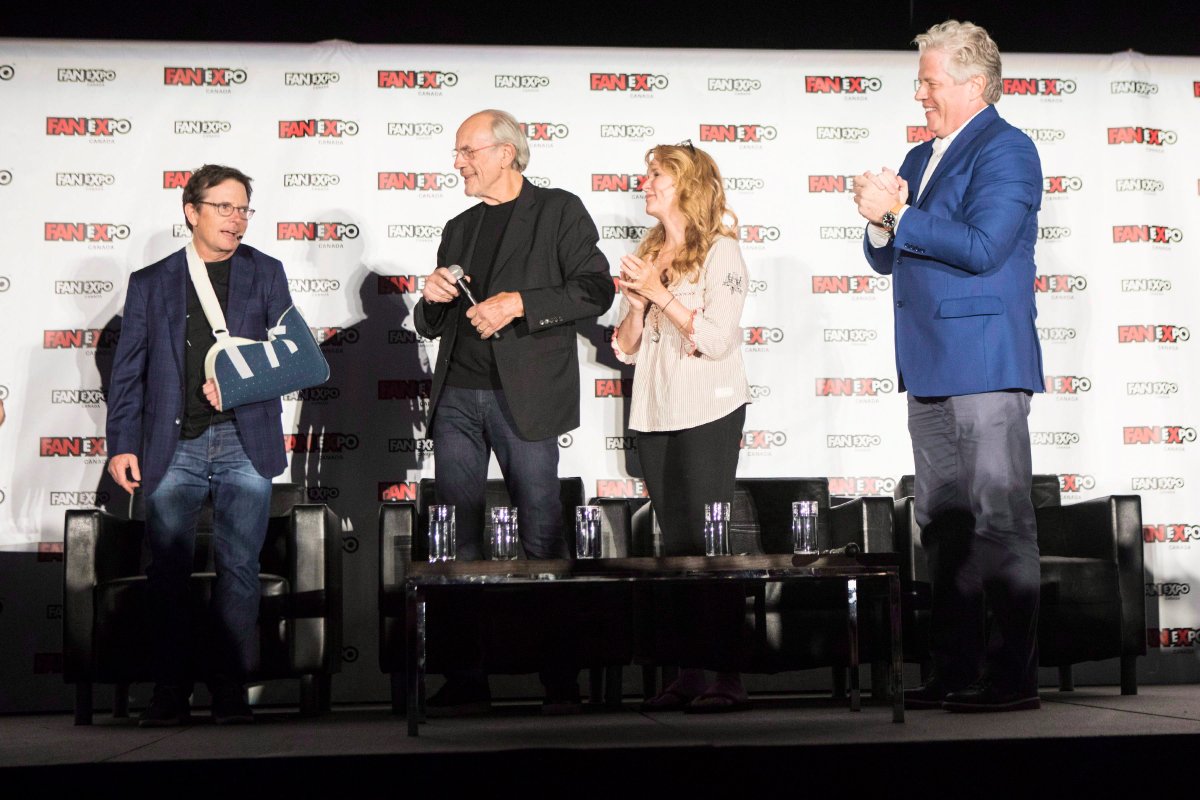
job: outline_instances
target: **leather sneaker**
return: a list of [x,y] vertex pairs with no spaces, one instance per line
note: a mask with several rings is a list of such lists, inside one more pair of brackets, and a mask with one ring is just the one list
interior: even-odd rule
[[928,710],[941,709],[947,693],[944,685],[935,677],[919,688],[904,691],[904,707],[909,710]]
[[1036,692],[1030,694],[1023,692],[1007,692],[999,689],[989,681],[981,680],[963,689],[947,693],[941,707],[949,711],[970,713],[1015,711],[1040,709],[1040,700]]

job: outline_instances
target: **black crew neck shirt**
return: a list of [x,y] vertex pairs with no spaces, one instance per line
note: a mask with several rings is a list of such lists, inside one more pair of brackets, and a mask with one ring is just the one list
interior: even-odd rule
[[[482,339],[465,314],[470,302],[464,296],[459,299],[461,309],[453,351],[450,358],[446,381],[449,386],[472,389],[502,389],[490,339]],[[490,296],[490,284],[500,244],[516,203],[515,199],[508,202],[485,207],[470,261],[464,273],[471,276],[469,284],[473,296],[480,302]]]
[[[209,426],[234,418],[234,412],[230,410],[219,412],[212,407],[204,396],[202,388],[205,381],[205,357],[216,340],[190,277],[187,282],[187,313],[185,329],[185,405],[181,428],[181,438],[186,439],[198,438]],[[207,272],[223,314],[228,312],[229,280],[232,258],[219,262],[206,262]]]

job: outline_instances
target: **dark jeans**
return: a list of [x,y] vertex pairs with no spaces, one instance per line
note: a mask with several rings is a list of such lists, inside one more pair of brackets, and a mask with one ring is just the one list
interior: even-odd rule
[[212,595],[212,631],[215,647],[211,667],[217,680],[243,683],[257,663],[256,625],[260,598],[259,557],[265,537],[270,507],[271,481],[257,472],[243,448],[234,419],[212,426],[195,439],[180,441],[161,483],[145,499],[147,531],[153,561],[147,570],[155,643],[154,677],[157,683],[183,685],[197,676],[188,674],[192,625],[190,611],[189,582],[193,567],[197,520],[207,496],[213,495],[213,543],[216,577]]
[[[931,640],[936,675],[952,691],[985,676],[1003,691],[1030,696],[1037,694],[1037,619],[1040,596],[1040,565],[1034,511],[1031,498],[1032,468],[1028,419],[1030,399],[1027,393],[1002,391],[946,398],[908,398],[909,427],[914,449],[916,516],[930,568],[932,596]],[[990,610],[991,629],[986,628]]]
[[559,451],[556,436],[534,441],[523,440],[519,435],[502,391],[468,389],[445,385],[440,395],[430,432],[434,442],[435,468],[438,502],[456,506],[457,560],[478,560],[483,558],[484,513],[489,450],[495,452],[510,497],[518,509],[518,528],[526,556],[536,559],[565,558],[569,552],[563,536],[558,470]]

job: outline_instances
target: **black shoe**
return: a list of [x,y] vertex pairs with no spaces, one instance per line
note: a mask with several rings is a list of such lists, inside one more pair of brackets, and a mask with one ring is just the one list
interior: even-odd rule
[[149,728],[187,725],[191,722],[189,697],[178,686],[156,685],[149,706],[140,716],[138,722],[139,727]]
[[1031,710],[1040,708],[1040,700],[1036,692],[1007,692],[999,689],[986,679],[977,682],[964,689],[947,693],[941,707],[949,711],[971,713]]
[[935,677],[919,688],[904,691],[904,707],[909,710],[924,710],[941,709],[947,692],[944,685]]
[[211,713],[214,722],[219,725],[252,724],[254,720],[252,711],[247,700],[245,687],[240,684],[223,684],[212,687],[212,704]]
[[572,683],[562,687],[558,687],[552,690],[548,687],[545,699],[541,708],[541,714],[549,716],[559,716],[580,714],[583,710],[580,694],[577,683]]
[[446,683],[426,701],[426,716],[433,718],[444,718],[483,714],[490,710],[491,701],[490,692],[485,679],[482,683],[470,680],[458,679],[447,679]]

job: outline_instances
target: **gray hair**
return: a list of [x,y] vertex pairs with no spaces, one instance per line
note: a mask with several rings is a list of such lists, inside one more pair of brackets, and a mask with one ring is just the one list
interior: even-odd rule
[[510,113],[500,110],[488,109],[482,112],[491,115],[492,121],[492,134],[498,143],[513,145],[515,153],[513,165],[518,173],[523,173],[529,162],[530,154],[528,143],[525,135],[516,119]]
[[947,54],[946,71],[959,85],[977,75],[982,75],[986,81],[982,99],[989,104],[996,104],[1002,96],[1001,63],[999,49],[985,29],[970,22],[947,21],[933,26],[926,32],[917,36],[913,41],[922,53],[929,49],[941,50]]

